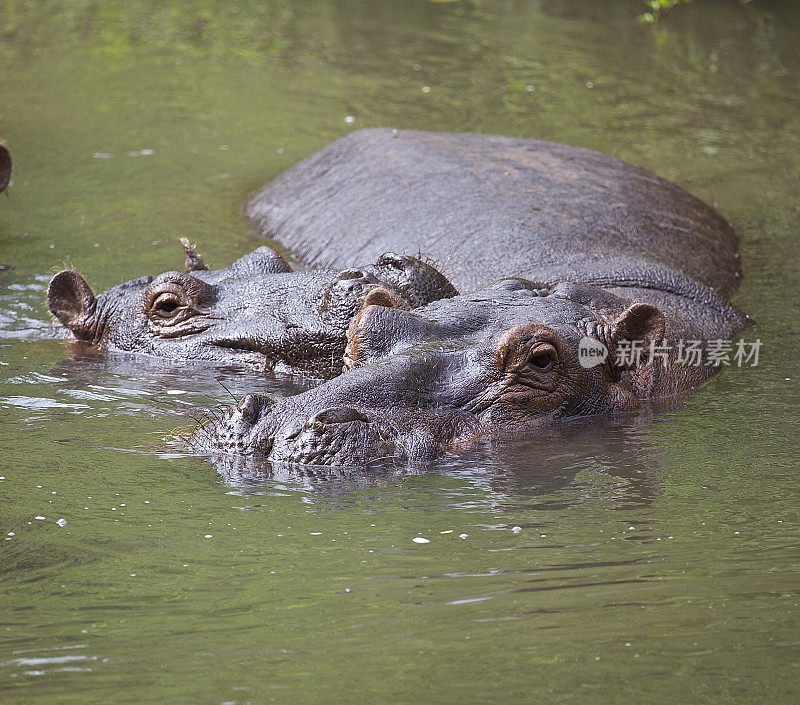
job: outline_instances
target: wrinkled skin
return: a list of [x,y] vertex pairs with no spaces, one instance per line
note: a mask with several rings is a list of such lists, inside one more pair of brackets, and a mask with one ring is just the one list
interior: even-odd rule
[[208,270],[189,242],[184,240],[185,272],[174,271],[130,281],[95,296],[79,273],[67,269],[54,276],[48,288],[48,308],[77,340],[99,349],[130,352],[177,359],[209,360],[224,364],[246,364],[265,369],[299,372],[314,377],[326,378],[340,374],[348,324],[365,302],[400,308],[413,308],[457,292],[437,270],[418,259],[386,253],[375,264],[341,272],[326,271],[294,272],[283,258],[269,247],[261,247],[221,270]]
[[639,366],[623,368],[607,363],[586,369],[578,363],[578,342],[587,333],[600,339],[612,354],[624,341],[660,341],[729,339],[749,321],[728,302],[741,278],[737,234],[714,209],[672,183],[642,169],[589,150],[516,137],[378,129],[354,131],[293,166],[257,192],[244,209],[247,216],[264,234],[277,238],[308,265],[341,266],[403,243],[407,251],[423,251],[442,263],[462,295],[411,312],[365,304],[350,324],[343,360],[346,373],[314,390],[275,402],[254,394],[193,434],[188,442],[198,450],[260,456],[276,462],[370,466],[383,458],[416,462],[450,451],[461,452],[483,439],[531,434],[556,421],[599,414],[636,412],[650,400],[676,397],[702,383],[719,368],[679,366],[673,358],[663,368],[642,358]]
[[[703,383],[716,369],[654,364],[644,355],[639,366],[617,366],[615,350],[627,341],[641,341],[646,351],[651,341],[716,336],[724,338],[746,324],[745,318],[731,307],[716,308],[669,293],[619,287],[613,291],[586,284],[563,283],[549,288],[521,279],[508,279],[484,291],[436,302],[412,312],[366,304],[350,324],[344,359],[347,373],[319,387],[275,402],[264,396],[251,394],[217,420],[198,428],[188,440],[193,449],[261,456],[273,461],[329,465],[368,465],[385,459],[420,462],[448,451],[463,451],[484,438],[530,434],[558,420],[600,414],[637,412],[648,399],[673,396]],[[605,363],[589,369],[578,364],[578,340],[587,335],[603,342],[610,353]]]

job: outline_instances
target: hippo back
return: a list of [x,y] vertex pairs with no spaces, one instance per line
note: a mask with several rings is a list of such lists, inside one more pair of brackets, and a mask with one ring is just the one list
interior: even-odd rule
[[246,207],[246,214],[265,236],[277,239],[308,265],[342,268],[376,257],[388,250],[432,256],[462,292],[472,291],[505,276],[518,276],[547,282],[569,279],[665,289],[686,295],[687,291],[702,290],[700,297],[726,299],[735,291],[740,277],[736,234],[728,223],[709,206],[672,183],[645,170],[589,150],[535,140],[501,136],[438,133],[384,129],[360,130],[336,141],[287,170],[255,194]]

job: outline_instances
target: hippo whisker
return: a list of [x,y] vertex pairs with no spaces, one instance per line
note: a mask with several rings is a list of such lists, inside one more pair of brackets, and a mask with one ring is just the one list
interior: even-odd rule
[[[384,460],[391,459],[394,463],[395,457],[394,453],[391,455],[377,457],[370,460],[366,461],[365,465],[369,465],[379,461]],[[375,452],[379,451],[383,447],[388,444],[391,443],[395,445],[399,445],[396,441],[387,439],[385,439],[375,448]]]
[[218,380],[218,384],[223,388],[234,401],[236,404],[240,401],[230,390],[225,384]]

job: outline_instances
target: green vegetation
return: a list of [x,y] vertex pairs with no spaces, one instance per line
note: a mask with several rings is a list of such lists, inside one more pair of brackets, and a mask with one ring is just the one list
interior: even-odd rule
[[[649,10],[641,14],[638,18],[641,22],[652,24],[657,22],[671,10],[677,6],[689,4],[694,0],[645,0],[645,4]],[[750,3],[753,0],[738,0],[741,5]]]
[[647,23],[654,23],[658,21],[673,8],[679,5],[691,3],[694,0],[646,0],[645,4],[648,6],[649,10],[639,16],[640,21]]

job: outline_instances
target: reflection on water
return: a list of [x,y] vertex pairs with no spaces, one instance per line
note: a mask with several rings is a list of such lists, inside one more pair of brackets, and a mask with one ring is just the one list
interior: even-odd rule
[[42,320],[41,307],[50,275],[35,275],[29,279],[20,278],[9,272],[1,272],[3,286],[0,290],[0,340],[28,340],[58,336],[55,327]]
[[[300,491],[327,499],[341,497],[347,503],[353,491],[397,484],[410,477],[431,475],[435,477],[450,476],[469,483],[491,497],[490,507],[509,511],[530,505],[531,500],[545,501],[541,506],[578,506],[588,498],[582,492],[593,493],[601,483],[609,500],[615,493],[618,502],[630,508],[647,506],[659,492],[659,458],[664,452],[654,444],[649,432],[652,420],[595,418],[571,426],[541,431],[534,438],[484,444],[459,457],[445,458],[430,464],[409,465],[405,463],[349,467],[334,467],[273,463],[255,458],[220,454],[211,455],[208,459],[226,482],[245,497],[289,490]],[[570,492],[559,500],[555,496],[568,487]]]
[[[0,586],[0,699],[11,702],[419,702],[556,702],[791,702],[796,699],[798,584],[796,315],[798,113],[799,13],[795,3],[709,0],[677,9],[655,29],[637,24],[635,2],[537,2],[267,2],[205,3],[177,12],[171,3],[133,4],[12,0],[0,12],[0,134],[14,154],[14,182],[0,201],[0,262],[16,267],[0,273]],[[336,470],[187,455],[164,437],[198,415],[253,390],[282,396],[308,388],[310,380],[121,355],[99,356],[65,346],[43,305],[49,272],[75,265],[97,289],[180,266],[177,237],[191,236],[212,266],[224,266],[259,244],[238,215],[246,196],[274,174],[349,130],[373,125],[511,134],[591,147],[649,168],[715,203],[741,234],[745,281],[736,303],[754,316],[765,348],[758,368],[726,371],[686,404],[637,418],[593,419],[517,442],[488,444],[427,466]]]

